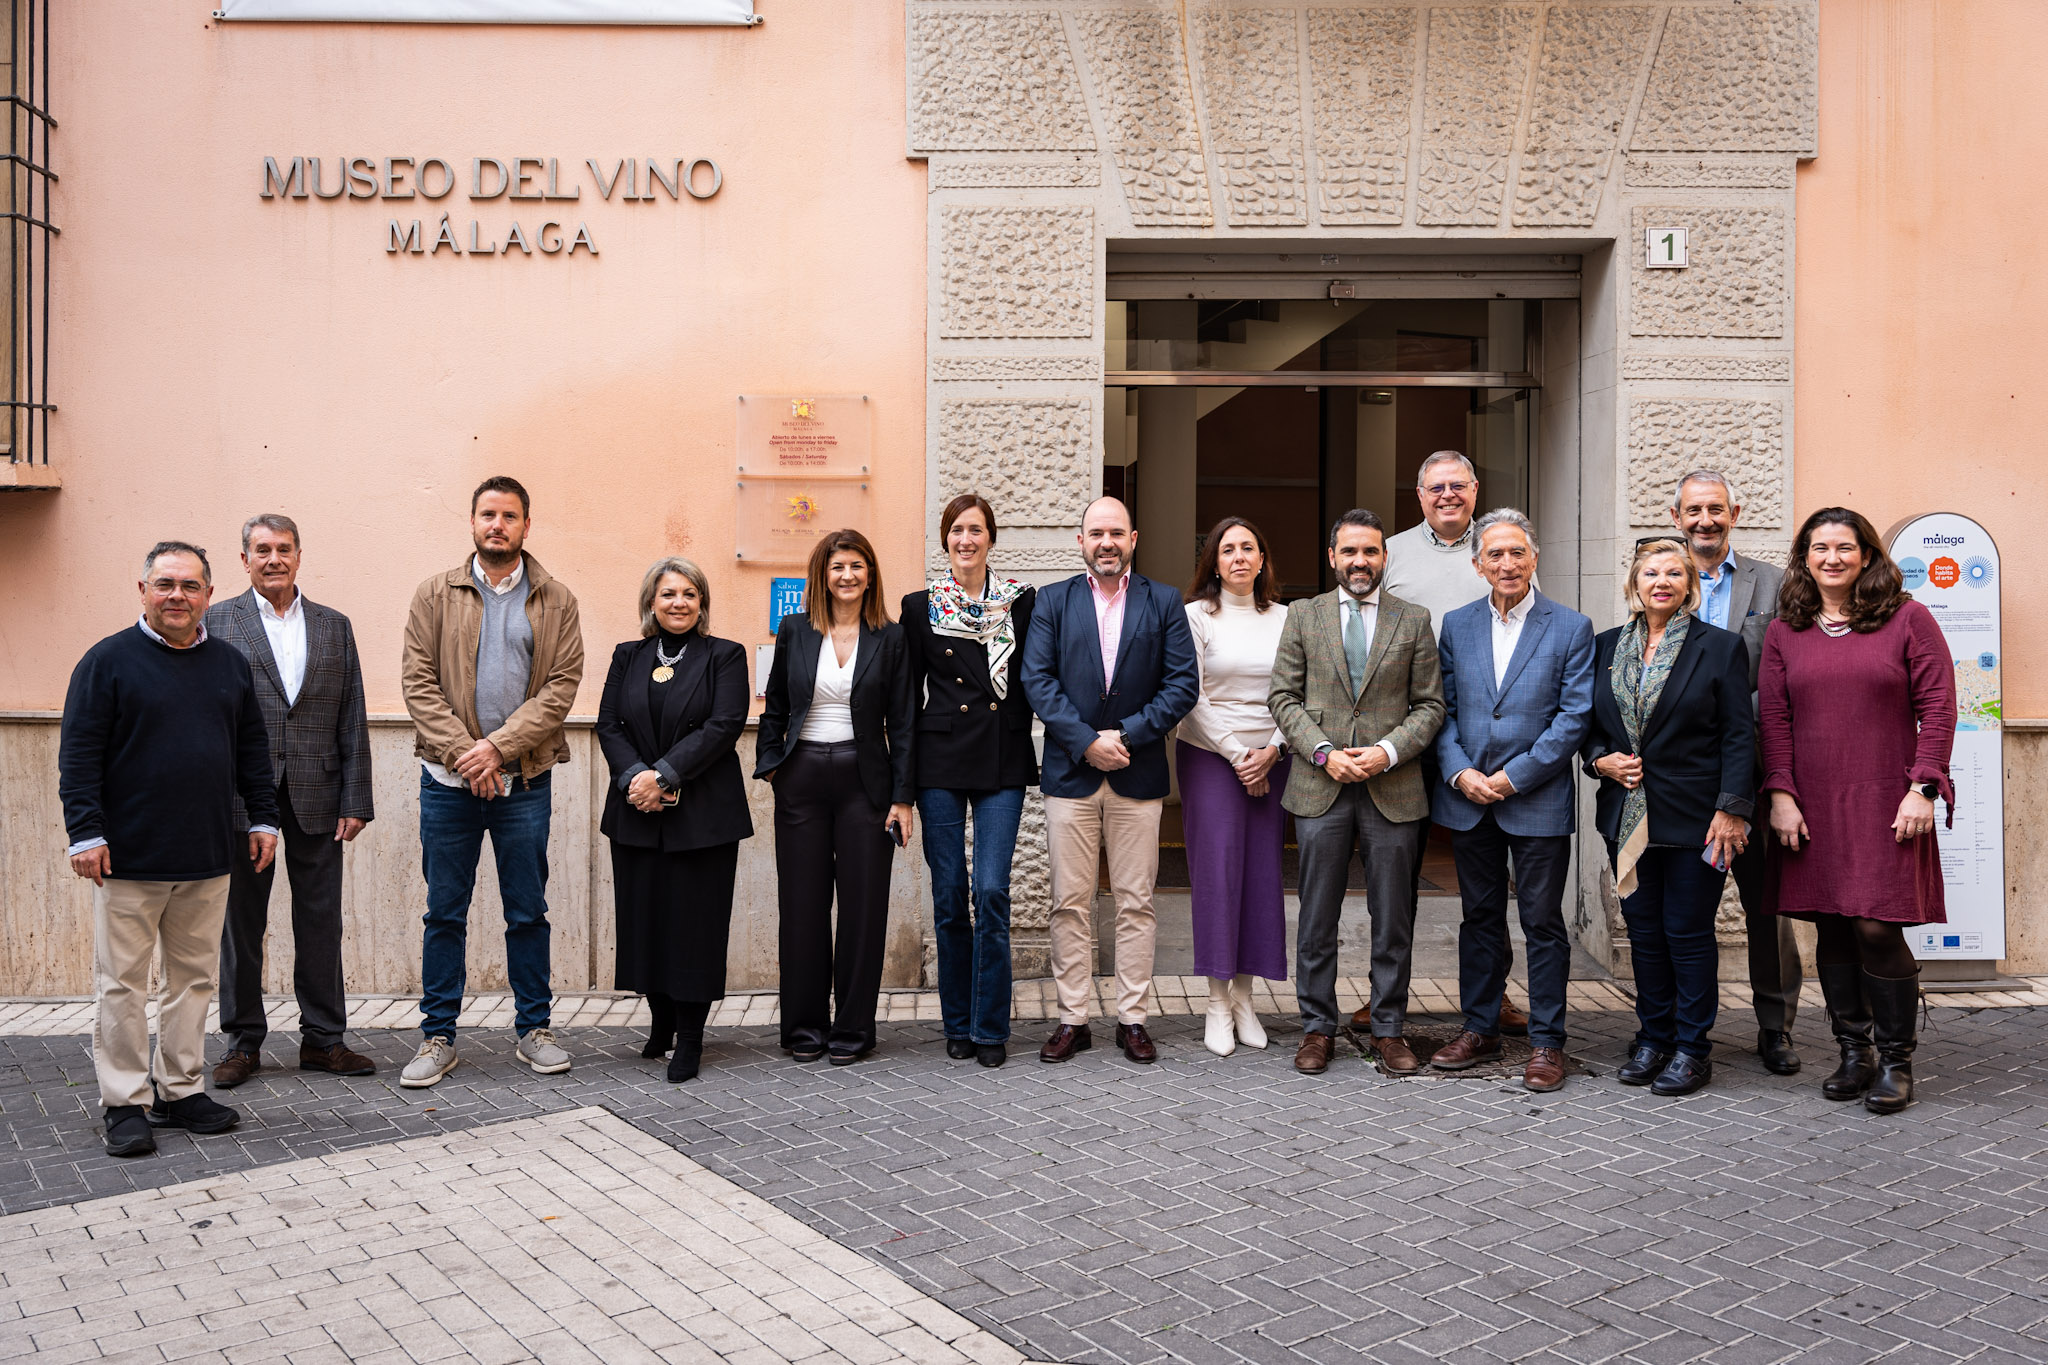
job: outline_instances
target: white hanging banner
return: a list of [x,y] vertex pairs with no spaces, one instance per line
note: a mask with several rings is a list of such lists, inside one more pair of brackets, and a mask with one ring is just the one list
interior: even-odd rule
[[419,23],[705,25],[754,26],[760,22],[751,0],[222,0],[213,17],[224,20],[323,22],[396,22]]
[[1976,521],[1956,513],[1938,513],[1912,518],[1893,530],[1889,547],[1910,595],[1927,607],[1942,630],[1953,661],[1959,715],[1950,769],[1958,798],[1953,829],[1936,822],[1945,887],[1947,923],[1908,929],[1907,940],[1919,959],[1996,960],[2006,955],[2003,795],[2002,650],[1999,552],[1988,533]]

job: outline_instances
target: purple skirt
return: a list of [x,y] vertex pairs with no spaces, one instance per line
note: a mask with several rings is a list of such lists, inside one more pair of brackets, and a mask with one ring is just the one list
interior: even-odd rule
[[1177,765],[1191,887],[1194,973],[1218,979],[1247,974],[1282,982],[1288,978],[1282,862],[1285,814],[1281,802],[1292,759],[1284,756],[1270,771],[1266,796],[1249,797],[1227,758],[1182,740],[1177,746]]

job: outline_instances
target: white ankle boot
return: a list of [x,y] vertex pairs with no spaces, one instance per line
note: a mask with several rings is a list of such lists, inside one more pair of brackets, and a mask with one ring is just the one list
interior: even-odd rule
[[1251,999],[1253,976],[1239,975],[1232,980],[1230,996],[1232,1021],[1237,1040],[1249,1048],[1262,1049],[1268,1045],[1268,1038],[1258,1018]]
[[1236,1044],[1233,1027],[1233,994],[1230,981],[1222,978],[1209,978],[1210,992],[1205,1025],[1205,1047],[1217,1056],[1228,1056],[1234,1052]]

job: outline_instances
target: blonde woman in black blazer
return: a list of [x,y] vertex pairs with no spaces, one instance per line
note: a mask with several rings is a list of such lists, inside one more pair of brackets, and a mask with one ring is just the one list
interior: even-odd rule
[[615,986],[646,993],[654,1025],[643,1055],[654,1059],[674,1047],[666,1078],[677,1083],[697,1075],[710,1004],[723,996],[738,843],[753,833],[736,745],[751,702],[744,648],[708,634],[710,589],[698,566],[673,556],[657,562],[644,577],[638,600],[644,638],[616,646],[594,729],[612,776],[599,830],[611,840],[617,922]]
[[[801,1062],[827,1055],[835,1066],[853,1063],[874,1048],[876,1010],[885,953],[892,855],[912,836],[914,703],[902,629],[885,615],[878,562],[865,535],[850,529],[824,536],[810,556],[804,612],[782,620],[758,732],[756,777],[774,782],[776,809],[782,1046]],[[832,915],[835,893],[839,908],[835,943]]]

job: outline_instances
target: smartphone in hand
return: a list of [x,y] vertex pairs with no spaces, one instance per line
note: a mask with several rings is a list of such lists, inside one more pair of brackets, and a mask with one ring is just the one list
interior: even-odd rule
[[901,822],[892,818],[886,824],[885,828],[899,848],[906,847],[906,836],[904,828]]

